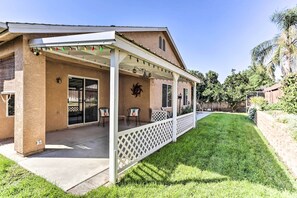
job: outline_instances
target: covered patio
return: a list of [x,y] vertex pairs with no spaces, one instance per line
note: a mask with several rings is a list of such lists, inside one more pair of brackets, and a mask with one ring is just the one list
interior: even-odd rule
[[[89,128],[71,129],[73,134],[66,138],[63,138],[63,148],[54,148],[59,142],[58,136],[63,135],[64,131],[49,133],[46,137],[46,152],[41,154],[35,155],[40,157],[45,156],[58,155],[69,156],[67,161],[81,151],[89,150],[89,152],[82,152],[85,161],[91,160],[86,165],[95,166],[90,168],[91,175],[95,175],[104,172],[105,176],[113,184],[117,182],[119,175],[139,161],[171,142],[176,142],[178,137],[194,127],[196,127],[196,97],[193,97],[193,112],[178,116],[178,82],[183,81],[192,83],[193,89],[193,95],[196,95],[196,84],[200,81],[183,69],[143,47],[128,39],[114,31],[107,32],[96,33],[33,39],[29,41],[29,45],[33,53],[38,57],[41,53],[47,58],[52,60],[58,58],[64,61],[75,63],[84,63],[91,67],[109,72],[109,127],[104,129],[105,132],[100,132],[101,128]],[[120,80],[120,74],[125,74],[145,79],[163,79],[172,81],[172,117],[164,119],[140,126],[131,128],[121,128],[121,124],[119,124],[120,112],[119,103],[121,99],[119,94]],[[86,131],[85,137],[76,139],[76,131],[82,130]],[[89,179],[89,172],[78,174],[80,178]],[[68,184],[61,188],[69,190],[75,186]],[[81,161],[80,157],[76,158],[78,166]],[[71,166],[76,163],[69,162]],[[92,157],[97,157],[93,162]],[[53,134],[58,134],[55,138]],[[72,178],[74,170],[72,170]]]
[[[13,140],[4,141],[0,142],[0,154],[1,154],[15,161],[20,165],[30,171],[44,178],[60,187],[65,191],[76,194],[82,194],[87,192],[92,189],[105,184],[109,181],[108,175],[109,161],[109,127],[99,127],[95,124],[87,126],[48,133],[46,136],[47,141],[44,152],[27,157],[21,157],[14,151],[13,146],[14,148]],[[127,126],[125,123],[121,122],[119,126],[119,130],[124,130],[135,126],[133,125]]]
[[[22,157],[15,152],[13,148],[14,146],[13,140],[0,141],[0,153],[8,158],[13,160],[23,167],[39,176],[40,176],[53,183],[65,191],[73,194],[77,194],[81,195],[86,193],[91,190],[103,185],[107,185],[109,181],[109,127],[99,127],[95,124],[88,126],[48,133],[46,134],[47,142],[45,152],[26,157]],[[119,134],[126,133],[125,131],[130,130],[126,127],[133,128],[134,125],[127,126],[124,122],[120,122],[119,127]],[[197,113],[197,120],[201,119],[209,115],[209,113]],[[142,123],[142,127],[146,127],[146,123]]]

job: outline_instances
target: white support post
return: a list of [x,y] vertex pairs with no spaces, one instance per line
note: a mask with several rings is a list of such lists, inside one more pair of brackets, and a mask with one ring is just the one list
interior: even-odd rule
[[117,176],[118,162],[117,158],[118,142],[118,117],[119,95],[119,65],[122,60],[127,56],[127,54],[123,53],[116,49],[112,49],[114,50],[111,50],[110,69],[110,105],[109,126],[109,137],[110,135],[109,142],[109,181],[114,184],[117,182]]
[[197,97],[196,99],[197,95],[197,88],[196,90],[197,83],[195,82],[193,82],[193,115],[194,113],[193,117],[194,121],[193,126],[193,128],[196,128],[196,121],[197,123],[196,116],[197,111],[196,113],[196,107],[197,103],[196,101]]
[[175,73],[173,73],[173,78],[172,95],[172,99],[173,115],[173,142],[176,142],[177,138],[177,108],[178,92],[177,94],[178,90],[178,84],[179,74]]

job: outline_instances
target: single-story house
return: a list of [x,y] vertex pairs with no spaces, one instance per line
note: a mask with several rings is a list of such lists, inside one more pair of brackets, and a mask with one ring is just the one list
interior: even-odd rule
[[[14,150],[21,155],[26,156],[44,151],[46,142],[46,133],[98,123],[100,116],[104,116],[98,109],[104,107],[108,108],[109,126],[109,176],[111,182],[115,182],[120,172],[172,141],[176,141],[177,137],[195,126],[196,120],[196,85],[200,80],[189,73],[175,43],[167,28],[163,27],[94,26],[62,25],[6,22],[0,24],[0,139],[14,138]],[[140,111],[133,115],[139,116],[140,121],[146,124],[123,131],[119,131],[119,119],[131,115],[131,107],[134,112],[136,106]],[[192,111],[180,116],[182,109],[192,105]],[[160,115],[165,111],[169,114],[163,119],[152,118]]]

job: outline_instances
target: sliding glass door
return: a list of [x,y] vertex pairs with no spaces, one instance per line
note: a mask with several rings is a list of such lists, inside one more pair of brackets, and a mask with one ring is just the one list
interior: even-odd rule
[[68,125],[79,124],[98,121],[98,81],[89,79],[73,77],[69,77],[68,84]]
[[85,79],[85,122],[93,122],[98,120],[98,81],[96,80]]

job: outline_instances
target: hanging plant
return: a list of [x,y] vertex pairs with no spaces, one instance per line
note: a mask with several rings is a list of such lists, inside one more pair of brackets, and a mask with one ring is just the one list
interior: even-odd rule
[[141,92],[143,92],[142,87],[143,86],[138,83],[135,84],[134,83],[131,89],[132,93],[132,96],[133,94],[136,98],[137,97],[141,95]]

